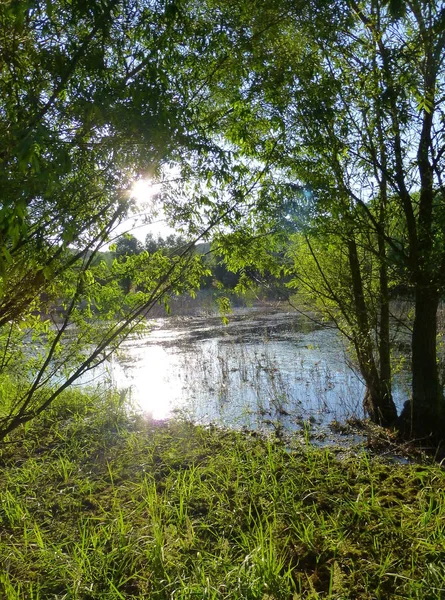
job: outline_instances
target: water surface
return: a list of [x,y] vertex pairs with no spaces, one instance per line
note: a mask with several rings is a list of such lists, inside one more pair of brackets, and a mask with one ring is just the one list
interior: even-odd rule
[[[158,319],[152,322],[150,333],[127,341],[111,365],[112,381],[121,389],[125,389],[132,404],[154,419],[164,419],[179,413],[196,422],[211,423],[233,427],[261,428],[281,426],[288,430],[294,430],[303,426],[323,426],[332,421],[364,416],[362,406],[364,384],[348,358],[347,348],[335,329],[318,326],[295,312],[279,312],[244,309],[231,316],[228,325],[224,325],[219,317],[191,317]],[[403,402],[403,390],[396,385],[395,399],[400,406]]]

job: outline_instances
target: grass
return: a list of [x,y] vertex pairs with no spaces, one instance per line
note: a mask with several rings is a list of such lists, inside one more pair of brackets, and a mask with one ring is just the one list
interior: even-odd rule
[[440,466],[387,464],[365,454],[339,459],[333,451],[318,449],[307,444],[290,449],[272,438],[194,426],[184,422],[150,423],[128,418],[120,407],[109,399],[91,401],[73,392],[43,418],[15,433],[0,449],[0,597],[7,600],[30,599],[223,599],[296,600],[300,598],[365,599],[445,599],[445,474]]

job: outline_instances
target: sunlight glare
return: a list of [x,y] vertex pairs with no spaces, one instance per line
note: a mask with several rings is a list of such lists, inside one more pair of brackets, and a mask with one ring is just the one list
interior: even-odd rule
[[139,204],[143,204],[147,203],[152,202],[155,197],[159,192],[158,185],[160,185],[155,183],[150,179],[140,179],[135,181],[130,191],[130,196]]
[[[181,378],[181,366],[178,355],[169,353],[166,349],[158,345],[139,345],[130,341],[122,347],[127,349],[131,364],[138,366],[133,369],[125,368],[117,360],[113,364],[113,379],[118,389],[125,389],[129,391],[129,397],[133,402],[135,407],[155,420],[160,420],[171,417],[173,410],[179,408],[183,403],[183,382]],[[154,339],[157,334],[153,334]]]

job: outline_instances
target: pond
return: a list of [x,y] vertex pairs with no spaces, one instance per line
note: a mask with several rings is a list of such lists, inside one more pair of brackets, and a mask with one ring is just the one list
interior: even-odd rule
[[[193,421],[240,428],[259,429],[279,426],[291,431],[304,427],[324,427],[331,421],[363,416],[362,401],[364,393],[364,384],[356,370],[351,365],[344,342],[335,329],[319,326],[297,313],[254,309],[240,309],[231,316],[228,324],[224,325],[220,317],[172,317],[151,321],[151,333],[127,341],[108,368],[112,381],[120,390],[125,390],[132,405],[154,419],[166,419],[178,413]],[[400,382],[394,389],[395,402],[401,407],[407,394]]]

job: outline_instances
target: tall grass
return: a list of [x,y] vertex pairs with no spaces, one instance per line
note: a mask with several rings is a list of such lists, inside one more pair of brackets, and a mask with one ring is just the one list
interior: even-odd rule
[[365,454],[338,459],[333,451],[317,449],[307,444],[288,448],[272,438],[193,426],[184,422],[152,423],[130,419],[115,400],[91,401],[79,394],[69,394],[43,418],[16,432],[0,450],[0,597],[7,599],[250,599],[266,600],[331,599],[445,598],[445,475],[440,466],[386,464]]

